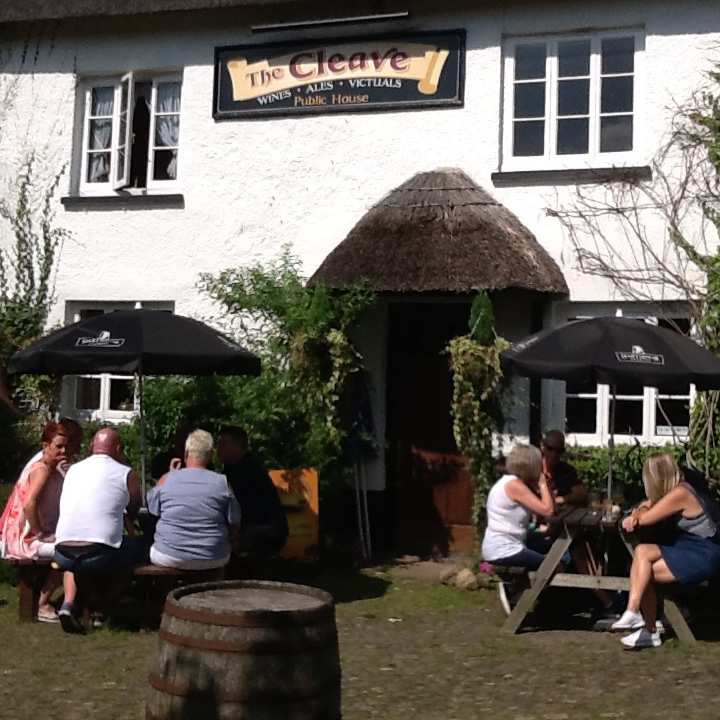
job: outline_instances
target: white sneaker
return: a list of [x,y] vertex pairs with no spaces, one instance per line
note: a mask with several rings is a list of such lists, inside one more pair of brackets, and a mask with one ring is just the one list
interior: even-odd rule
[[656,632],[659,634],[665,634],[665,627],[662,621],[658,619],[656,622]]
[[641,613],[633,611],[626,610],[619,619],[611,625],[611,630],[615,631],[630,630],[635,630],[644,627],[645,622]]
[[654,647],[661,647],[662,641],[659,631],[651,633],[645,626],[635,632],[621,639],[621,642],[626,649],[638,649]]
[[507,584],[503,582],[498,582],[498,592],[500,603],[504,611],[508,617],[511,613],[512,609],[508,595],[508,588]]

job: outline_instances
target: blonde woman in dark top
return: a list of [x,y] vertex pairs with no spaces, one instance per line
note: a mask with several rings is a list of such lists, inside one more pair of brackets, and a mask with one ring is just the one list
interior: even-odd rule
[[693,584],[707,579],[720,569],[720,548],[718,533],[720,522],[720,510],[712,497],[688,483],[673,457],[665,453],[657,453],[648,458],[643,468],[643,480],[647,497],[621,524],[625,532],[634,532],[637,528],[654,525],[669,519],[675,526],[674,540],[666,544],[641,543],[635,549],[631,571],[628,608],[619,620],[612,626],[614,630],[635,630],[629,636],[622,638],[621,643],[629,649],[661,646],[661,638],[656,626],[657,616],[657,600],[655,585],[668,583]]

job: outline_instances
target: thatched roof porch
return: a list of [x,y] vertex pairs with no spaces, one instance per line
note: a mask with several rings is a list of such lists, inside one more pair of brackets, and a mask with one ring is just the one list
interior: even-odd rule
[[324,283],[337,288],[364,281],[379,292],[444,292],[461,293],[482,289],[491,291],[513,288],[556,294],[568,294],[568,289],[560,268],[532,234],[516,216],[458,169],[443,169],[418,174],[388,194],[365,214],[342,242],[330,253],[310,279],[310,283]]

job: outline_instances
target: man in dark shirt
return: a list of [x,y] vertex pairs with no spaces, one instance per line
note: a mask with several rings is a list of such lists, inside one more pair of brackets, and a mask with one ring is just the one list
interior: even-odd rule
[[[196,426],[185,420],[181,420],[176,427],[173,439],[173,443],[172,447],[156,455],[151,462],[150,475],[157,481],[164,475],[171,470],[177,470],[185,467],[184,459],[185,449],[185,444],[190,433],[197,429]],[[171,466],[173,460],[180,460]],[[212,470],[212,466],[208,467]]]
[[540,445],[543,458],[543,471],[556,504],[557,505],[567,504],[579,506],[587,505],[588,491],[582,483],[574,467],[561,459],[565,451],[565,439],[563,433],[557,430],[549,430]]
[[238,549],[243,552],[276,553],[285,545],[288,535],[288,521],[276,488],[268,474],[258,461],[248,451],[248,435],[242,427],[229,427],[222,431],[217,447],[218,457],[224,465],[224,472],[240,506],[241,514],[241,526],[238,541]]
[[[563,505],[586,506],[588,499],[588,491],[582,483],[574,467],[561,459],[565,451],[565,438],[562,432],[555,430],[549,430],[540,445],[543,458],[542,470],[557,507]],[[577,541],[571,548],[572,558],[577,572],[587,575],[597,575],[597,562],[591,560],[586,543]],[[603,589],[592,589],[601,604],[604,616],[615,617],[615,597]],[[552,536],[547,536],[548,550],[552,542]]]

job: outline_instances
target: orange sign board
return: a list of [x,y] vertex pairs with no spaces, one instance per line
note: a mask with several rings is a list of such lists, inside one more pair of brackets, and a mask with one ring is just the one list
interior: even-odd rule
[[317,471],[310,469],[300,469],[298,470],[273,470],[268,473],[276,487],[287,516],[289,528],[289,538],[281,553],[281,557],[309,562],[318,561],[319,549],[319,492]]

